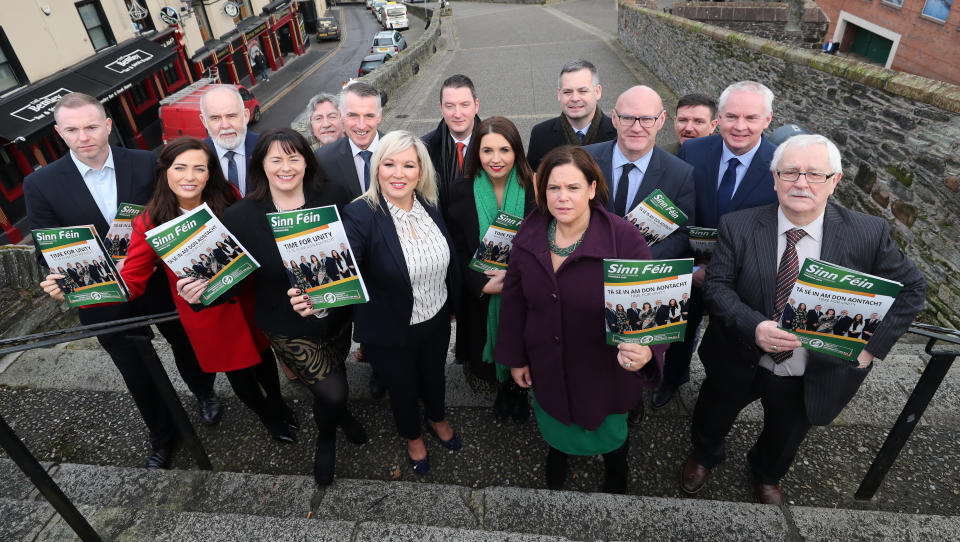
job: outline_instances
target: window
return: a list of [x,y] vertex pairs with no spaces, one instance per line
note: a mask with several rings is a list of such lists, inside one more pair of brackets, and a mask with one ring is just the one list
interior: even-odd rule
[[88,0],[81,2],[77,2],[76,6],[95,51],[99,51],[107,47],[115,44],[114,38],[101,6],[98,0]]
[[167,93],[170,92],[185,83],[185,79],[180,68],[178,69],[177,61],[174,60],[162,67],[161,72]]
[[151,81],[147,78],[131,87],[129,91],[129,96],[133,106],[134,112],[139,115],[145,111],[151,106],[155,104],[158,100]]
[[156,30],[155,26],[148,7],[146,7],[146,0],[125,0],[126,5],[126,9],[129,14],[137,33],[147,32]]
[[0,94],[21,86],[28,84],[27,78],[6,37],[2,27],[0,27]]
[[197,16],[197,22],[202,38],[205,42],[214,38],[211,28],[205,5],[199,0],[193,0],[192,7],[193,11]]
[[945,23],[952,5],[952,0],[926,0],[922,12],[923,15],[932,19]]

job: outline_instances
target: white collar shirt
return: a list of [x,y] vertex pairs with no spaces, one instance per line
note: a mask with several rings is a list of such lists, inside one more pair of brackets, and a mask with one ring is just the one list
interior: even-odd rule
[[[347,137],[353,159],[357,173],[357,177],[361,194],[365,192],[364,181],[364,173],[365,163],[360,154],[361,151],[366,150],[374,152],[379,142],[379,133],[376,133],[375,137],[367,149],[361,149],[348,137]],[[370,173],[370,179],[372,183],[376,180],[376,173],[372,171]]]
[[242,195],[246,195],[247,190],[246,179],[246,169],[245,140],[234,149],[227,149],[217,144],[214,139],[214,148],[220,162],[224,178],[228,178],[229,164],[229,160],[226,155],[229,150],[235,152],[234,160],[238,174],[238,188]]
[[69,154],[102,215],[109,226],[112,222],[118,209],[117,181],[112,148],[108,147],[108,155],[101,169],[97,170],[83,163],[71,150]]
[[[653,147],[644,155],[638,159],[632,162],[625,157],[618,144],[614,144],[614,148],[611,163],[611,172],[612,178],[610,183],[611,197],[616,194],[622,173],[623,168],[627,163],[631,163],[635,166],[628,174],[627,206],[631,205],[638,190],[643,180],[644,175],[648,168],[652,157]],[[629,207],[625,209],[628,214],[633,210]]]
[[717,180],[717,187],[719,190],[720,184],[727,169],[730,159],[736,157],[740,164],[736,170],[736,174],[735,185],[731,197],[735,194],[741,183],[760,145],[761,139],[754,147],[743,154],[738,156],[729,150],[725,142],[722,143],[722,150]]

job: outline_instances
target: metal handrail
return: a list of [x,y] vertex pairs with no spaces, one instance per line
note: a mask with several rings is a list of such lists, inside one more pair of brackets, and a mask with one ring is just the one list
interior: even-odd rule
[[[0,345],[10,345],[0,349],[0,356],[43,347],[48,347],[85,338],[141,329],[147,332],[129,334],[142,358],[164,405],[168,410],[185,446],[190,452],[200,469],[212,471],[212,465],[160,360],[151,344],[152,335],[146,327],[153,324],[168,322],[180,318],[176,311],[166,313],[128,318],[33,334],[16,338],[0,340]],[[0,414],[0,445],[83,542],[102,542],[101,538],[6,422]]]

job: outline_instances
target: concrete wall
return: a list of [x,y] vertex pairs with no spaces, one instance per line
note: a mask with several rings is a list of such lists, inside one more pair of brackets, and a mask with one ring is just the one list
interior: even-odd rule
[[785,27],[788,19],[789,5],[784,2],[744,2],[694,2],[676,3],[669,9],[672,14],[693,20],[707,22],[736,31],[801,47],[817,49],[822,48],[830,21],[814,2],[808,2],[803,15],[800,32],[786,32]]
[[812,132],[828,135],[840,146],[844,160],[844,175],[835,197],[845,206],[888,219],[894,238],[922,269],[929,283],[926,315],[932,322],[960,328],[960,179],[960,87],[808,50],[792,47],[675,16],[621,4],[619,14],[619,42],[638,57],[678,94],[701,92],[717,96],[727,84],[744,79],[755,79],[769,86],[777,96],[771,129],[787,123],[799,123]]
[[427,61],[437,51],[437,43],[441,35],[440,12],[433,4],[426,7],[411,4],[407,6],[410,14],[418,17],[425,18],[427,12],[432,13],[428,27],[417,41],[400,54],[392,58],[387,62],[359,80],[372,85],[389,96],[393,92],[418,73],[420,68],[420,64]]

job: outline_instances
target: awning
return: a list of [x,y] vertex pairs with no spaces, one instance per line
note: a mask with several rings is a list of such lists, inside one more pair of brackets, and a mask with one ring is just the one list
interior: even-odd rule
[[59,72],[25,88],[19,92],[0,101],[0,137],[12,141],[20,137],[26,138],[54,123],[52,112],[57,102],[65,95],[72,92],[79,92],[91,95],[105,102],[130,86],[144,75],[176,54],[176,49],[163,47],[146,38],[140,38],[102,52],[73,68]]
[[262,12],[266,14],[271,14],[286,8],[288,8],[292,0],[275,0],[265,5],[262,9]]

